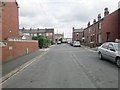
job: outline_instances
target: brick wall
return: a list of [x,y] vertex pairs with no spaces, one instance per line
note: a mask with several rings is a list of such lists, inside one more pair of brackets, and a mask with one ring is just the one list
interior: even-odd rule
[[107,32],[110,32],[110,41],[113,41],[114,42],[117,37],[118,39],[118,10],[116,10],[116,11],[105,17],[104,18],[102,27],[103,27],[102,35],[102,39],[103,43],[107,41]]
[[83,34],[82,32],[73,32],[73,41],[79,40],[80,42],[81,40],[81,38]]
[[[99,45],[106,42],[108,37],[107,36],[107,32],[110,32],[109,41],[113,41],[114,43],[115,39],[120,39],[120,9],[119,9],[117,10],[101,19],[102,20],[98,21],[94,24],[84,29],[85,31],[84,30],[85,38],[85,43],[86,45],[90,45],[91,37],[91,35],[96,35],[93,37],[96,37],[95,40],[92,40],[96,42],[96,45]],[[94,25],[95,27],[95,32],[94,29]],[[90,29],[90,33],[89,31]]]
[[2,7],[2,41],[4,41],[8,39],[9,38],[18,38],[19,34],[19,23],[18,19],[19,21],[18,16],[19,16],[18,13],[18,7],[16,2],[5,2],[5,6]]
[[[118,10],[118,39],[120,39],[120,8]],[[119,1],[119,5],[120,7],[120,2]]]
[[7,41],[7,46],[1,47],[0,48],[1,50],[2,48],[2,61],[5,62],[13,58],[15,58],[19,56],[21,56],[27,54],[27,47],[28,49],[28,53],[33,52],[37,50],[38,50],[38,42],[34,41],[35,42],[31,41],[9,41],[8,43]]
[[2,7],[0,7],[0,41],[2,41],[2,14],[1,16],[2,12]]

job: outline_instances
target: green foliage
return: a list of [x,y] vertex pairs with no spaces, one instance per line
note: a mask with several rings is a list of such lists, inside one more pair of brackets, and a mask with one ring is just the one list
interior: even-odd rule
[[55,42],[51,41],[51,45],[55,44],[53,43]]
[[38,37],[37,36],[33,36],[32,39],[33,40],[38,40]]
[[41,36],[34,36],[33,35],[32,40],[38,40],[39,46],[38,44],[39,48],[47,48],[52,44],[54,44],[51,42],[54,42],[45,37]]

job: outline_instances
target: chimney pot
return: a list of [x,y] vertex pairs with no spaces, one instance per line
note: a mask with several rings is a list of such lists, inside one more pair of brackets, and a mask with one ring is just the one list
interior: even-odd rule
[[96,19],[95,20],[94,18],[93,23],[96,23]]
[[101,14],[98,14],[98,21],[101,20]]
[[90,26],[90,22],[88,22],[88,28]]
[[110,15],[109,14],[108,8],[105,8],[104,11],[104,16]]

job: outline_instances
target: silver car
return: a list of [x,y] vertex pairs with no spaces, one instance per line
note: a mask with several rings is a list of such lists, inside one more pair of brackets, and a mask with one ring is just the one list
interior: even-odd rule
[[99,47],[98,48],[98,55],[100,59],[103,59],[104,58],[112,61],[116,63],[119,68],[120,68],[120,43],[110,42],[106,42],[108,43],[105,43]]
[[81,47],[81,45],[79,41],[74,41],[73,44],[74,47]]

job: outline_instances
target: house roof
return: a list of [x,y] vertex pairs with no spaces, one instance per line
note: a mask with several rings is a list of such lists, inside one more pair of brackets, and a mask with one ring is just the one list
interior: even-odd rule
[[73,33],[74,32],[82,32],[84,30],[82,29],[74,29]]
[[54,29],[50,28],[51,29],[45,28],[47,29],[27,29],[23,28],[25,29],[19,29],[20,32],[27,33],[48,33],[53,32],[54,34]]

